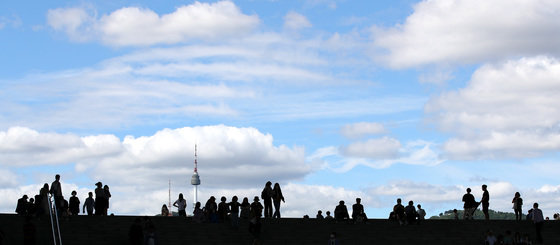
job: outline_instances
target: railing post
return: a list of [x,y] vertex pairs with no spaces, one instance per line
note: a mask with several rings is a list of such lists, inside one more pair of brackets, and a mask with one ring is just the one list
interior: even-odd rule
[[57,245],[56,238],[54,225],[53,218],[53,213],[52,206],[53,204],[52,199],[52,195],[48,194],[47,195],[45,198],[47,198],[48,202],[48,210],[51,224],[51,228],[53,237],[53,244]]
[[[58,244],[62,245],[62,241],[61,237],[59,221],[58,216],[58,212],[56,206],[57,208],[56,203],[56,198],[53,206],[55,211],[56,226],[57,228],[58,239],[59,243]],[[53,232],[54,234],[54,230],[53,228]]]

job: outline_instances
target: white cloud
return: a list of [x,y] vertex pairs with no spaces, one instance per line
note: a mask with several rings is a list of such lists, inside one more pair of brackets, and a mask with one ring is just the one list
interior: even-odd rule
[[54,30],[67,32],[71,39],[83,41],[87,39],[100,39],[103,43],[113,46],[144,46],[158,44],[168,44],[181,43],[193,40],[218,40],[222,38],[240,36],[250,32],[260,23],[259,18],[254,15],[249,16],[242,13],[238,7],[231,1],[220,1],[213,4],[196,2],[189,5],[179,7],[172,13],[160,15],[149,9],[134,7],[127,7],[119,9],[107,15],[103,15],[99,18],[86,12],[84,8],[62,8],[50,10],[47,15],[47,22]]
[[351,157],[363,158],[378,159],[382,159],[393,158],[397,156],[401,145],[399,141],[393,138],[387,137],[382,137],[384,138],[371,139],[361,142],[356,142],[352,143],[347,146],[341,147],[341,151],[344,156]]
[[349,138],[358,138],[366,135],[377,134],[382,134],[387,132],[387,131],[383,125],[384,124],[369,122],[361,122],[357,123],[345,125],[341,128],[341,133],[344,137]]
[[284,17],[284,28],[290,30],[298,30],[300,29],[312,27],[312,25],[307,18],[303,15],[293,11],[289,11]]
[[308,160],[316,163],[324,168],[329,168],[336,172],[346,172],[359,165],[367,166],[373,168],[387,168],[394,164],[399,163],[414,165],[435,166],[445,161],[436,150],[432,149],[433,143],[422,141],[409,141],[402,147],[398,140],[387,137],[370,140],[364,142],[359,142],[340,147],[329,146],[318,149],[308,157]]
[[7,26],[14,28],[20,27],[22,25],[22,21],[20,17],[19,16],[14,14],[15,15],[13,15],[9,17],[4,16],[0,16],[0,30],[1,30]]
[[473,75],[467,86],[457,91],[448,92],[431,99],[424,108],[431,118],[442,130],[453,133],[454,137],[445,143],[444,149],[450,157],[462,159],[489,159],[535,157],[547,152],[554,152],[560,150],[560,101],[556,98],[560,91],[560,63],[557,59],[540,56],[531,58],[525,58],[496,65],[486,65],[478,69]]
[[401,68],[429,64],[461,64],[523,56],[529,56],[545,54],[558,54],[560,50],[558,44],[560,40],[560,22],[554,21],[560,8],[560,2],[552,0],[538,1],[522,0],[508,1],[460,0],[456,1],[438,0],[420,2],[414,6],[414,13],[408,17],[404,23],[389,29],[385,29],[376,27],[372,28],[374,35],[374,46],[387,52],[381,59],[392,67]]

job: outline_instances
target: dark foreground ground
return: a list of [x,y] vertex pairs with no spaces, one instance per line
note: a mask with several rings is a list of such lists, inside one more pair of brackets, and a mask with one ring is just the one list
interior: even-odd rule
[[[371,220],[364,224],[337,223],[319,222],[313,219],[307,220],[291,218],[277,220],[264,220],[262,224],[262,230],[260,238],[262,244],[327,244],[331,231],[337,233],[340,244],[428,244],[433,245],[444,244],[465,245],[482,244],[487,230],[491,230],[496,234],[505,234],[506,230],[528,235],[534,240],[535,232],[533,224],[527,221],[520,222],[503,220],[492,220],[488,222],[480,220],[469,221],[441,220],[427,220],[419,225],[400,226],[394,222],[379,219]],[[234,229],[228,224],[199,224],[192,222],[189,218],[179,217],[149,217],[155,226],[159,245],[192,244],[252,244],[253,237],[248,231],[248,223],[242,223],[238,229]],[[61,230],[63,245],[92,245],[107,244],[124,245],[129,244],[128,231],[136,218],[146,218],[142,216],[120,216],[108,217],[86,216],[77,216],[61,220]],[[0,230],[4,235],[3,244],[12,245],[23,244],[25,217],[9,214],[0,214]],[[31,223],[35,230],[36,244],[45,245],[53,244],[50,223],[48,217],[40,219],[33,219]],[[547,221],[544,226],[543,233],[545,244],[560,244],[560,221]]]

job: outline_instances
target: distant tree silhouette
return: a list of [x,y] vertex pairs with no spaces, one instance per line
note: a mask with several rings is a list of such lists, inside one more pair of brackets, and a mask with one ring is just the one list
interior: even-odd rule
[[[516,218],[515,214],[511,212],[507,212],[495,211],[490,209],[489,212],[490,219],[499,220],[515,220]],[[448,210],[443,213],[441,213],[437,216],[433,216],[429,218],[431,219],[454,219],[454,217],[453,210]],[[474,219],[477,220],[483,220],[485,217],[483,213],[480,209],[477,209],[474,214]],[[463,212],[463,210],[458,210],[458,216],[462,218]],[[525,215],[523,215],[522,220],[525,220]]]

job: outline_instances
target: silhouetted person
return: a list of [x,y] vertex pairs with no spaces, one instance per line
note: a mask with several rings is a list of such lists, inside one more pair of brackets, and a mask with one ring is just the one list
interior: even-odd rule
[[544,243],[543,242],[542,234],[541,233],[544,222],[544,220],[542,212],[538,207],[539,206],[538,203],[534,203],[533,205],[532,218],[534,225],[535,223],[536,233],[536,242],[540,244]]
[[488,190],[487,189],[487,185],[483,184],[482,187],[483,195],[481,201],[482,206],[482,210],[484,214],[485,218],[485,220],[489,221],[489,199],[490,199]]
[[399,224],[404,224],[406,216],[405,215],[405,210],[403,205],[401,203],[402,201],[399,197],[397,200],[397,204],[394,206],[393,211],[394,216],[397,221],[398,219]]
[[69,214],[69,202],[63,197],[61,197],[61,200],[59,205],[57,205],[58,211],[59,216],[67,217]]
[[279,183],[275,183],[274,186],[272,193],[272,198],[275,210],[273,216],[271,217],[276,218],[281,218],[280,211],[280,207],[281,203],[279,202],[285,202],[284,195],[283,197],[282,191],[280,187]]
[[356,198],[356,202],[352,207],[352,218],[354,221],[355,222],[363,222],[367,220],[367,217],[364,211],[364,208],[362,204],[361,203],[361,198]]
[[[35,245],[36,243],[36,227],[31,221],[31,216],[27,216],[25,219],[25,222],[22,228],[23,228],[24,241],[24,245]],[[2,243],[0,240],[0,244],[2,244]]]
[[463,219],[473,219],[473,214],[478,205],[474,197],[471,193],[471,189],[469,188],[466,189],[467,193],[463,195],[462,200],[464,203],[464,208]]
[[263,199],[264,205],[264,216],[265,218],[269,218],[272,217],[272,199],[273,193],[272,184],[269,180],[268,182],[266,182],[265,186],[261,193],[261,198]]
[[227,216],[229,212],[229,208],[228,203],[226,203],[227,200],[225,196],[222,196],[218,205],[218,209],[217,210],[219,222],[224,222],[227,218]]
[[158,243],[158,239],[155,225],[152,221],[151,219],[146,217],[145,219],[144,230],[144,244],[149,245],[157,245]]
[[105,201],[104,208],[105,208],[103,212],[104,212],[104,215],[108,215],[109,201],[111,197],[111,195],[108,184],[107,186],[106,184],[103,189],[105,193]]
[[48,197],[49,191],[49,185],[46,183],[45,183],[39,194],[40,200],[37,207],[38,207],[38,215],[48,215],[49,213],[49,201]]
[[339,245],[339,242],[337,238],[336,232],[331,232],[329,237],[328,244],[329,245]]
[[325,220],[330,222],[335,219],[334,218],[334,217],[331,216],[331,212],[329,211],[327,211],[326,214]]
[[409,224],[413,224],[416,220],[417,215],[418,216],[415,208],[414,205],[413,200],[409,201],[407,206],[405,208],[405,214],[407,219],[407,223]]
[[169,216],[170,213],[168,208],[166,204],[163,204],[161,210],[161,216],[165,217]]
[[249,223],[249,231],[253,236],[253,244],[260,244],[261,223],[260,218],[262,217],[262,213],[263,207],[259,201],[259,197],[255,195],[253,203],[251,203],[251,207]]
[[316,219],[319,220],[323,220],[324,218],[323,214],[322,216],[322,211],[320,210],[318,210],[318,212],[316,216]]
[[522,210],[523,200],[520,196],[520,192],[516,192],[512,201],[513,205],[513,209],[516,216],[516,220],[519,221],[521,220],[522,216]]
[[60,180],[60,176],[61,175],[57,174],[55,176],[55,181],[52,182],[51,187],[49,192],[54,196],[55,202],[57,206],[61,203],[62,191]]
[[30,215],[35,215],[36,213],[36,206],[34,198],[30,198],[26,208],[27,210],[27,214]]
[[250,215],[250,204],[247,197],[244,197],[244,198],[241,204],[240,209],[241,207],[240,215],[241,219],[246,220],[248,220]]
[[28,214],[27,210],[28,202],[28,197],[27,195],[23,195],[22,198],[18,199],[16,208],[15,212],[20,215],[26,215]]
[[233,195],[232,200],[229,204],[228,203],[231,215],[231,225],[234,227],[238,227],[239,223],[239,210],[241,205],[238,201],[238,197]]
[[173,203],[173,206],[178,208],[178,212],[179,216],[183,216],[186,217],[186,211],[185,211],[187,206],[187,202],[182,193],[180,193],[177,200]]
[[457,209],[453,209],[453,219],[455,220],[459,220],[458,214],[458,210]]
[[192,218],[194,222],[199,223],[205,222],[204,221],[205,217],[204,216],[204,212],[201,207],[201,203],[199,202],[197,202],[193,211],[193,218]]
[[88,215],[93,215],[95,204],[95,202],[93,198],[93,193],[91,192],[88,193],[88,198],[86,198],[86,199],[83,206],[83,213],[85,213],[87,209],[87,216]]
[[129,241],[130,245],[143,245],[144,243],[144,236],[142,223],[140,218],[136,218],[134,222],[130,227],[128,235],[129,235]]
[[424,209],[422,209],[420,204],[417,205],[418,222],[419,223],[421,222],[419,221],[425,220],[426,213]]
[[215,197],[213,196],[211,196],[206,203],[204,209],[206,217],[207,220],[211,223],[217,223],[218,219],[217,210],[217,205],[215,201]]
[[95,215],[100,215],[98,216],[105,215],[107,215],[105,213],[106,207],[104,206],[108,203],[107,202],[105,194],[105,190],[102,188],[102,184],[101,182],[97,182],[95,185],[98,187],[94,190],[95,194]]
[[78,197],[77,196],[76,197],[77,193],[74,189],[71,194],[72,195],[69,200],[69,210],[71,215],[77,215],[79,214],[80,206],[80,201]]
[[334,211],[334,217],[338,222],[349,219],[349,214],[346,205],[345,206],[344,201],[341,200],[340,202],[339,200],[339,205],[337,206],[336,207]]

